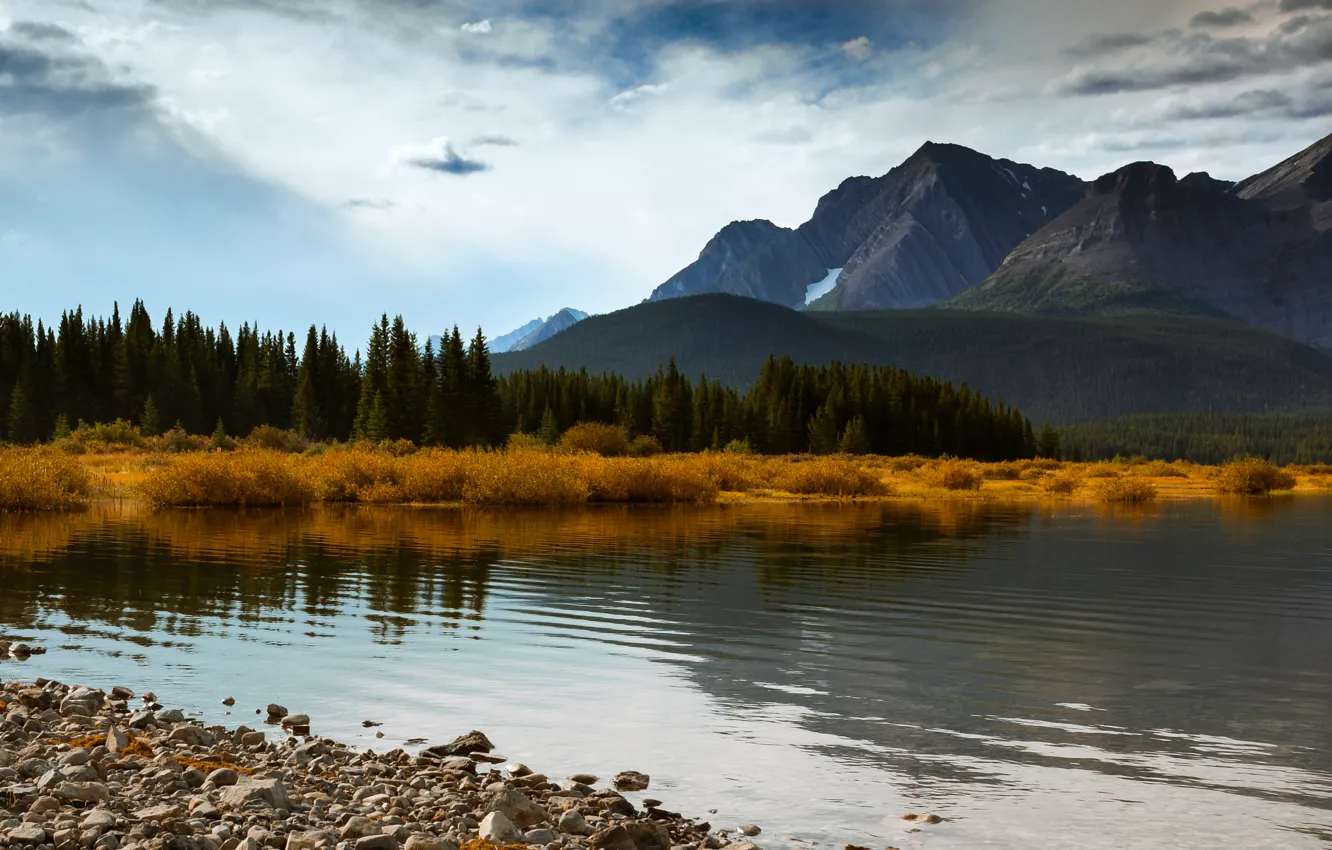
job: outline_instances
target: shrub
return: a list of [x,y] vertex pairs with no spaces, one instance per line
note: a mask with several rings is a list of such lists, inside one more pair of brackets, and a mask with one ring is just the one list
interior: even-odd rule
[[988,480],[1019,480],[1024,469],[1017,463],[1009,462],[1004,463],[995,463],[984,466],[982,470],[983,477]]
[[332,502],[389,501],[386,488],[395,488],[401,480],[401,461],[393,455],[365,448],[337,448],[307,461],[317,500]]
[[110,446],[140,448],[144,446],[144,438],[139,428],[122,419],[118,419],[110,423],[99,423],[90,426],[82,422],[72,434],[72,438],[86,445],[99,444]]
[[562,450],[588,452],[607,457],[620,457],[629,453],[629,441],[624,429],[618,426],[592,422],[578,424],[569,429],[560,437],[558,445]]
[[1220,493],[1250,495],[1266,495],[1274,491],[1293,489],[1296,484],[1295,476],[1277,467],[1267,460],[1259,458],[1244,458],[1223,465],[1218,472],[1215,481],[1216,488]]
[[152,469],[138,486],[141,494],[153,505],[198,507],[215,506],[260,506],[303,505],[315,500],[316,492],[306,473],[298,466],[299,460],[281,452],[258,449],[249,449],[233,453],[180,454]]
[[192,451],[201,451],[208,448],[209,440],[203,437],[189,435],[181,428],[173,428],[159,437],[149,438],[146,441],[152,450],[177,453]]
[[1086,478],[1099,479],[1110,479],[1120,477],[1121,472],[1115,463],[1099,463],[1090,465],[1085,472]]
[[727,451],[720,453],[706,452],[690,458],[691,465],[702,472],[722,491],[735,492],[745,492],[758,487],[760,481],[761,461]]
[[753,452],[750,442],[746,439],[733,439],[723,447],[722,451],[728,454],[751,455]]
[[589,490],[577,467],[569,462],[568,458],[546,453],[529,452],[508,454],[494,453],[477,455],[462,489],[462,500],[467,503],[491,505],[542,505],[555,506],[581,504],[589,499]]
[[1096,493],[1103,502],[1116,503],[1141,504],[1153,502],[1157,498],[1158,492],[1154,484],[1142,478],[1119,478],[1103,479],[1096,487]]
[[628,446],[628,454],[632,457],[649,457],[663,453],[664,450],[660,442],[654,437],[647,435],[641,435],[631,440]]
[[1041,487],[1044,492],[1051,494],[1070,494],[1076,491],[1082,484],[1081,478],[1074,474],[1064,472],[1046,476],[1041,482]]
[[63,452],[48,448],[2,448],[0,452],[0,510],[49,510],[75,507],[86,503],[90,490],[90,476],[80,461]]
[[510,435],[506,444],[506,449],[510,451],[522,451],[545,450],[549,448],[548,444],[537,435],[519,432]]
[[590,499],[594,501],[670,503],[683,502],[712,502],[719,492],[718,484],[694,463],[656,458],[633,458],[609,461],[598,458],[586,458],[582,463],[582,471],[587,482]]
[[899,472],[912,472],[924,466],[929,462],[928,459],[922,456],[913,454],[890,458],[888,462],[889,467],[894,471]]
[[879,496],[891,495],[892,488],[877,476],[852,461],[836,458],[821,458],[816,460],[790,463],[778,472],[773,483],[777,489],[794,494],[848,497]]
[[1060,470],[1064,468],[1064,463],[1058,460],[1047,458],[1035,458],[1020,461],[1019,465],[1024,472],[1033,470],[1041,472],[1050,472]]
[[1188,472],[1182,469],[1179,465],[1157,460],[1138,465],[1134,469],[1135,474],[1149,477],[1168,478],[1188,478]]
[[952,491],[971,490],[979,490],[983,484],[983,478],[975,463],[951,458],[945,458],[935,463],[933,467],[925,471],[925,478],[928,484]]
[[304,452],[308,445],[307,441],[299,432],[281,429],[268,425],[261,425],[252,430],[244,442],[247,447],[252,448],[291,453],[299,453]]

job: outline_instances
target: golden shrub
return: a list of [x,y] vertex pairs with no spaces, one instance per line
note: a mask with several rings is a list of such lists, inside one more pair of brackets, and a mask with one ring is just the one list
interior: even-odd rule
[[705,452],[690,458],[690,465],[704,474],[713,482],[719,490],[729,492],[747,492],[761,487],[763,479],[762,471],[764,464],[762,460],[745,455],[726,452]]
[[17,448],[0,448],[0,510],[50,510],[74,507],[85,504],[90,494],[90,474],[78,459],[64,452],[50,448]]
[[823,457],[814,459],[777,465],[772,484],[774,489],[794,494],[846,497],[884,496],[892,494],[891,486],[858,463],[840,458]]
[[1116,478],[1102,479],[1096,486],[1096,493],[1101,501],[1112,503],[1143,504],[1156,501],[1158,493],[1156,486],[1149,481],[1141,478]]
[[929,463],[928,459],[922,456],[913,454],[889,458],[887,463],[891,469],[896,472],[912,472],[924,466]]
[[982,469],[982,476],[987,480],[1019,480],[1024,470],[1020,464],[1015,462],[1000,462],[987,464]]
[[1041,472],[1051,472],[1060,470],[1064,468],[1065,464],[1061,461],[1050,458],[1034,458],[1020,461],[1019,465],[1024,472],[1034,470]]
[[943,458],[922,472],[925,481],[932,486],[941,487],[950,491],[979,490],[983,484],[983,476],[977,464],[973,462],[950,458]]
[[1110,463],[1095,463],[1087,467],[1084,473],[1087,478],[1098,479],[1111,479],[1120,477],[1121,471],[1118,465]]
[[1167,478],[1188,478],[1188,471],[1180,464],[1156,460],[1137,465],[1133,467],[1134,474],[1148,477]]
[[714,501],[720,488],[704,469],[682,457],[662,458],[630,458],[611,461],[595,457],[586,457],[581,460],[581,470],[587,483],[590,499],[594,501],[617,502],[671,503],[687,502],[702,503]]
[[562,435],[558,444],[562,450],[577,452],[589,452],[607,457],[618,457],[627,454],[629,449],[629,440],[623,428],[613,425],[591,422],[585,422],[573,426]]
[[534,505],[559,506],[585,503],[589,497],[588,485],[579,474],[579,469],[567,457],[537,452],[518,452],[514,453],[482,453],[475,456],[462,489],[462,500],[467,503],[489,505]]
[[140,494],[153,505],[204,507],[209,506],[271,506],[307,504],[316,500],[316,489],[298,457],[271,450],[248,449],[232,453],[207,453],[174,455],[166,462],[152,467],[138,487]]
[[1041,489],[1045,492],[1051,494],[1061,494],[1066,495],[1075,492],[1083,483],[1080,476],[1067,472],[1061,472],[1044,477],[1041,481]]
[[304,461],[314,485],[316,498],[320,501],[333,502],[349,502],[368,501],[372,492],[378,501],[384,501],[385,487],[396,487],[401,480],[403,461],[391,454],[366,447],[334,449]]
[[1219,492],[1227,494],[1256,495],[1266,495],[1274,491],[1294,489],[1296,482],[1295,476],[1277,467],[1269,461],[1259,458],[1244,458],[1223,465],[1217,472],[1214,483]]

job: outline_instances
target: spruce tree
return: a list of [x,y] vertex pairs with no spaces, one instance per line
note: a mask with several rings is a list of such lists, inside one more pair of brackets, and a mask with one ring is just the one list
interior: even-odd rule
[[389,438],[389,422],[387,408],[384,402],[382,393],[376,393],[368,409],[368,415],[362,433],[362,438],[377,443]]
[[560,435],[560,431],[553,411],[551,407],[547,406],[544,411],[537,434],[538,438],[547,445],[554,445],[559,441]]
[[1060,456],[1060,440],[1058,432],[1047,422],[1042,427],[1037,442],[1037,449],[1036,453],[1038,457],[1059,460]]
[[495,446],[502,443],[505,437],[502,420],[502,405],[495,380],[492,375],[489,353],[485,336],[479,327],[469,347],[467,358],[467,407],[471,416],[469,442],[476,445]]
[[839,448],[839,435],[836,416],[831,402],[826,402],[819,407],[807,425],[809,450],[812,454],[828,454],[835,453]]
[[16,383],[11,394],[7,419],[8,441],[17,444],[26,444],[35,442],[39,439],[39,435],[35,412],[23,382]]
[[227,448],[229,440],[224,424],[223,420],[219,418],[209,444],[210,450],[217,451]]
[[149,394],[145,402],[139,418],[139,425],[141,433],[146,436],[157,436],[159,428],[159,412],[153,396]]
[[844,454],[861,455],[870,453],[870,443],[864,417],[858,415],[849,420],[840,440],[840,449]]
[[70,437],[72,433],[67,416],[64,412],[60,412],[56,417],[53,429],[53,439],[58,440],[66,439]]

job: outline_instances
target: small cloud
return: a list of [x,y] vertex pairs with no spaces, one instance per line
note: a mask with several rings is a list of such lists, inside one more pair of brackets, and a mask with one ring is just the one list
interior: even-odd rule
[[646,84],[621,92],[610,99],[609,104],[613,109],[622,110],[627,108],[631,103],[644,97],[653,96],[659,96],[665,92],[668,87],[664,84]]
[[1281,0],[1279,10],[1283,13],[1288,13],[1313,9],[1332,10],[1332,0]]
[[470,146],[474,147],[487,146],[493,146],[510,147],[519,145],[518,141],[510,137],[499,135],[487,135],[473,138],[470,142]]
[[863,35],[847,41],[841,44],[841,49],[844,55],[855,61],[862,62],[869,58],[873,48],[872,43],[868,37]]
[[474,34],[490,34],[493,29],[492,23],[490,19],[484,19],[479,21],[465,23],[461,25],[460,30],[465,33]]
[[358,209],[381,210],[389,209],[397,205],[393,202],[385,199],[359,198],[354,198],[344,202],[343,207],[350,209]]
[[1195,28],[1231,28],[1255,22],[1252,14],[1246,10],[1235,8],[1228,8],[1220,11],[1205,11],[1197,13],[1190,21],[1190,25]]
[[407,145],[394,149],[392,157],[397,163],[438,173],[460,176],[465,176],[490,170],[491,166],[483,161],[469,158],[457,152],[450,140],[445,137],[439,137],[424,145]]
[[1142,33],[1110,33],[1092,35],[1085,38],[1078,44],[1063,51],[1066,55],[1090,58],[1110,55],[1132,49],[1150,45],[1158,39],[1156,35]]

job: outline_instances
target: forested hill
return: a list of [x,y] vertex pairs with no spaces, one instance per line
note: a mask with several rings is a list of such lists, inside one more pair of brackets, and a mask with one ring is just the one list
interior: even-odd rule
[[822,363],[834,360],[894,366],[914,373],[970,385],[990,398],[1003,399],[1037,421],[1074,422],[1106,419],[1129,414],[1211,410],[1237,412],[1332,409],[1332,358],[1298,342],[1240,324],[1206,318],[1147,316],[1112,318],[1064,318],[942,310],[887,311],[807,314],[751,299],[722,295],[705,295],[644,304],[589,319],[527,351],[495,356],[497,373],[543,366],[614,371],[629,377],[646,376],[671,357],[688,376],[703,374],[735,386],[746,387],[770,354],[787,355],[799,362]]

